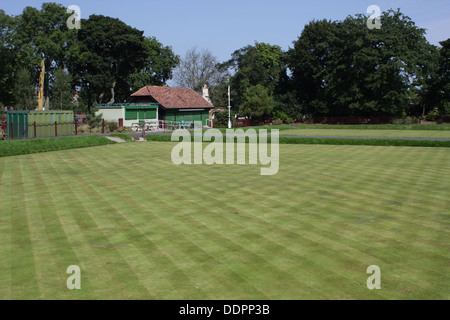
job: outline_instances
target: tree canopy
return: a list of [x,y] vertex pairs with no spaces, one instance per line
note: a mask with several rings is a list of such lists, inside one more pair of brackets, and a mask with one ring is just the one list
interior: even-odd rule
[[232,86],[231,99],[234,112],[257,119],[270,116],[300,118],[304,116],[390,116],[425,115],[432,111],[443,116],[450,114],[449,75],[450,39],[441,41],[442,49],[432,45],[425,39],[425,30],[417,27],[413,21],[399,10],[389,10],[381,14],[381,28],[368,29],[367,24],[368,16],[359,14],[347,17],[344,21],[314,20],[308,23],[287,52],[277,45],[259,42],[235,50],[228,61],[220,63],[209,49],[200,50],[193,46],[181,59],[170,47],[163,44],[154,37],[145,37],[144,32],[128,25],[119,19],[100,15],[93,15],[82,21],[80,30],[67,28],[69,15],[63,5],[45,2],[40,9],[25,7],[21,15],[11,16],[0,9],[0,104],[19,108],[34,108],[41,60],[45,58],[46,73],[44,94],[52,108],[79,108],[72,103],[74,94],[78,93],[79,104],[88,110],[99,103],[124,102],[133,91],[147,85],[163,85],[173,78],[177,85],[191,88],[199,92],[206,83],[210,88],[210,96],[215,106],[221,108],[228,106],[227,86]]
[[243,100],[244,95],[249,88],[253,86],[261,85],[268,90],[268,95],[273,96],[282,79],[286,74],[285,52],[279,46],[256,42],[253,46],[247,46],[234,52],[231,59],[220,66],[235,74],[231,78],[231,84],[233,88],[232,94],[233,104],[239,107]]
[[269,93],[269,89],[265,87],[261,84],[257,84],[259,85],[248,87],[244,94],[243,100],[240,106],[239,111],[239,116],[246,116],[255,119],[262,121],[265,117],[269,116],[273,109],[273,99]]
[[[178,58],[170,47],[163,45],[154,38],[144,38],[143,32],[127,25],[118,19],[95,14],[82,21],[80,30],[67,28],[67,20],[70,16],[63,5],[52,3],[44,3],[40,10],[32,7],[26,7],[19,16],[10,16],[0,9],[0,58],[2,62],[0,66],[0,103],[6,105],[15,105],[17,101],[15,86],[27,80],[27,71],[32,85],[37,90],[41,59],[45,58],[46,75],[44,96],[50,99],[50,107],[61,108],[61,82],[64,83],[64,92],[72,91],[72,95],[77,91],[82,102],[88,109],[97,103],[123,101],[128,98],[131,92],[146,84],[161,85],[171,79],[173,70],[178,63]],[[71,81],[69,90],[63,72],[56,76],[56,70],[62,70]],[[22,94],[28,92],[28,99],[34,100],[34,93],[29,90],[22,90]],[[20,103],[15,108],[25,108]]]
[[130,95],[130,87],[127,81],[130,75],[144,68],[147,52],[144,42],[143,32],[129,26],[118,19],[97,15],[91,15],[88,20],[82,22],[83,27],[79,30],[77,38],[77,44],[79,48],[76,58],[71,60],[71,68],[79,82],[78,83],[84,90],[86,100],[91,104],[94,102],[103,103],[109,102],[113,103],[117,100],[122,102]]
[[294,42],[294,48],[289,50],[288,66],[292,71],[296,94],[304,113],[315,115],[349,116],[370,115],[406,115],[410,110],[416,91],[424,85],[427,76],[433,67],[433,55],[437,52],[435,47],[429,44],[424,36],[425,30],[416,27],[410,18],[397,11],[390,10],[381,16],[382,28],[369,30],[366,26],[367,17],[363,15],[349,17],[342,22],[314,21],[307,25],[298,40]]
[[171,47],[165,46],[154,37],[148,38],[147,36],[144,40],[144,46],[146,50],[146,60],[142,69],[136,70],[138,71],[130,75],[129,81],[133,91],[137,90],[146,85],[153,85],[160,86],[165,84],[168,80],[172,79],[174,69],[178,66],[180,59],[173,51]]

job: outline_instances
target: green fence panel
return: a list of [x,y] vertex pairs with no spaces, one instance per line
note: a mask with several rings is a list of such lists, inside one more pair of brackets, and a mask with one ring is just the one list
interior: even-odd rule
[[[74,115],[73,111],[57,110],[50,110],[48,111],[30,111],[28,125],[28,137],[33,138],[36,133],[36,137],[54,137],[57,132],[57,136],[69,136],[74,134]],[[55,122],[57,122],[57,130],[55,130]],[[36,122],[36,128],[34,127]]]
[[7,111],[7,129],[8,137],[16,139],[19,139],[28,137],[28,111]]

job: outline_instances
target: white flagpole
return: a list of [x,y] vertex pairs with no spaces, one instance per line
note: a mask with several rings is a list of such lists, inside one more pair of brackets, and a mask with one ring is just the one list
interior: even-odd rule
[[228,102],[229,115],[228,128],[230,129],[232,128],[231,117],[231,105],[230,86],[228,86],[228,100],[229,104]]

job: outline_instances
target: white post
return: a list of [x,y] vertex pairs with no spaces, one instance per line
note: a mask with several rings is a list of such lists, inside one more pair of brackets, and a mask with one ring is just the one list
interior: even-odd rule
[[231,100],[230,93],[230,85],[228,88],[228,100],[229,104],[228,102],[229,115],[228,128],[230,129],[232,128],[231,117],[231,102],[230,98]]

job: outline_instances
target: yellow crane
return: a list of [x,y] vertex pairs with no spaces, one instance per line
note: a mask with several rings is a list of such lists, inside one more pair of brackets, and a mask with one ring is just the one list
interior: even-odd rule
[[44,87],[45,67],[45,57],[41,62],[41,70],[39,80],[38,102],[38,109],[39,111],[43,111],[44,101]]

